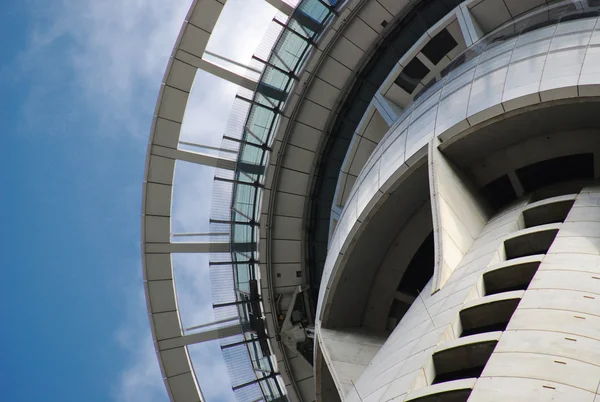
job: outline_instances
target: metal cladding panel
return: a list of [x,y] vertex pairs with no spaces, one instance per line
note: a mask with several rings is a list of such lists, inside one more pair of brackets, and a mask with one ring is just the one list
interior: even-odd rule
[[298,218],[279,216],[275,215],[273,224],[274,228],[273,235],[273,239],[292,240],[301,240],[303,236],[302,225],[302,219]]
[[306,197],[288,193],[281,193],[277,195],[274,210],[274,214],[277,215],[287,216],[299,218],[303,218],[303,210]]
[[[381,24],[385,21],[389,23],[395,14],[391,14],[385,6],[381,4],[377,1],[368,2],[359,12],[359,18],[367,24],[373,30],[379,33],[383,30],[384,26]],[[400,6],[404,7],[407,4],[397,4],[396,7]],[[404,3],[401,1],[397,1],[397,3]],[[396,10],[396,14],[399,10],[401,9]]]
[[164,184],[165,185],[172,185],[175,166],[175,160],[173,159],[163,157],[154,155],[150,158],[148,170],[148,176],[147,178],[148,182]]
[[486,33],[490,32],[498,27],[506,21],[511,19],[511,15],[504,1],[505,0],[484,0],[474,5],[468,5],[470,11],[475,18],[482,30]]
[[335,87],[322,79],[316,76],[312,83],[311,89],[307,95],[306,98],[330,110],[332,110],[340,94],[340,90]]
[[150,281],[146,283],[149,299],[153,312],[158,313],[162,312],[173,311],[177,309],[177,305],[173,280],[162,280],[160,281]]
[[283,168],[280,173],[279,180],[278,190],[289,193],[304,196],[306,187],[308,184],[308,174],[288,169]]
[[181,336],[181,325],[177,310],[172,312],[153,313],[152,318],[153,326],[156,338],[156,340],[162,340],[179,337]]
[[364,53],[357,45],[353,43],[348,39],[342,36],[336,41],[336,46],[332,49],[330,53],[331,57],[335,59],[348,68],[352,70],[356,68],[360,60]]
[[188,93],[172,87],[164,86],[163,89],[161,103],[158,113],[158,117],[165,118],[165,119],[180,123],[182,122],[189,94]]
[[164,368],[165,374],[167,377],[171,377],[190,372],[190,364],[188,358],[187,352],[185,347],[178,347],[160,352],[161,357],[161,361]]
[[[343,34],[345,37],[357,46],[364,51],[368,50],[378,35],[378,32],[372,28],[359,18],[354,18],[348,25]],[[375,4],[374,2],[369,4]]]
[[319,141],[321,139],[322,131],[305,124],[299,123],[301,122],[296,122],[293,127],[291,133],[290,132],[289,144],[294,145],[301,148],[312,151],[316,151],[318,147]]
[[179,135],[181,128],[181,122],[177,122],[157,117],[155,121],[153,144],[173,148],[177,148],[179,140]]
[[546,0],[529,0],[525,1],[521,0],[504,0],[505,4],[513,18],[533,9],[537,7],[542,6],[546,4]]
[[314,152],[309,151],[305,149],[291,145],[286,147],[282,162],[282,166],[285,168],[305,173],[310,173],[312,166],[312,161],[314,156]]
[[147,243],[169,243],[171,239],[170,238],[170,217],[153,216],[147,215],[144,217],[145,225],[145,237]]
[[320,67],[319,73],[319,77],[323,80],[327,82],[331,85],[339,89],[342,89],[349,78],[352,72],[352,70],[345,66],[341,63],[335,59],[328,55],[323,62]]
[[171,215],[171,199],[172,185],[159,184],[150,182],[146,186],[146,193],[147,201],[144,207],[144,213],[148,215],[169,216]]
[[172,377],[167,378],[167,382],[169,386],[173,399],[177,401],[194,402],[201,402],[199,390],[193,372],[187,373]]
[[194,67],[188,64],[176,59],[171,59],[170,73],[166,80],[166,85],[179,89],[186,92],[190,92],[193,84],[197,69]]
[[190,15],[188,22],[203,30],[210,33],[212,32],[223,8],[223,4],[216,0],[200,0],[201,6],[194,9]]
[[210,33],[197,27],[193,25],[187,24],[185,28],[183,36],[178,48],[197,57],[202,58],[206,48],[208,41],[210,37]]
[[145,279],[149,281],[160,280],[169,280],[173,277],[172,273],[171,258],[171,254],[148,254],[144,256],[145,264]]

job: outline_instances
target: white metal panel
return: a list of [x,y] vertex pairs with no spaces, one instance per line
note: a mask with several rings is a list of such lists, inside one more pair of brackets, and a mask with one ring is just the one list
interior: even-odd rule
[[304,214],[304,208],[306,197],[294,194],[280,192],[277,195],[274,208],[274,214],[278,215],[295,217],[302,218]]
[[185,28],[183,36],[178,48],[199,58],[202,58],[207,44],[210,37],[210,33],[203,30],[195,26],[188,24]]
[[488,33],[510,19],[512,18],[503,0],[484,0],[475,5],[469,5],[469,10],[476,20],[484,33]]
[[148,254],[144,256],[145,262],[145,279],[149,281],[160,280],[167,280],[173,277],[172,271],[171,258],[171,254]]
[[160,107],[158,112],[158,116],[172,121],[180,123],[182,122],[189,94],[185,92],[175,88],[167,86],[163,86]]
[[410,4],[410,0],[378,0],[378,4],[379,2],[387,11],[389,13],[394,16],[395,16],[401,12],[406,6]]
[[181,122],[177,122],[157,117],[155,121],[154,133],[153,138],[153,144],[173,148],[177,148],[178,144],[181,127]]
[[334,47],[330,52],[330,56],[338,61],[346,67],[352,70],[356,67],[361,57],[363,56],[364,52],[356,45],[343,36],[341,36],[336,42]]
[[275,215],[273,222],[273,239],[298,240],[302,240],[302,218],[298,218],[279,216]]
[[192,12],[188,22],[211,34],[223,8],[223,4],[216,0],[201,0],[201,7],[196,7]]
[[170,72],[166,80],[166,84],[168,85],[189,93],[191,90],[193,84],[197,69],[195,67],[176,59],[171,58],[170,61],[171,65],[170,68]]
[[310,89],[306,95],[306,99],[312,100],[314,102],[330,110],[332,110],[337,100],[340,93],[340,90],[323,80],[318,77],[314,77],[316,78],[312,81]]
[[[367,51],[373,43],[373,41],[378,37],[378,32],[373,29],[362,20],[359,18],[353,18],[348,24],[344,31],[343,35],[349,40],[364,51]],[[369,4],[375,3],[374,1]]]
[[193,402],[201,402],[200,393],[194,376],[192,372],[186,373],[176,376],[167,378],[167,381],[170,387],[174,400],[178,401]]
[[145,236],[146,242],[151,243],[170,243],[170,217],[152,216],[148,216],[148,215],[144,217],[145,225]]
[[177,348],[166,350],[160,352],[161,358],[161,362],[163,366],[166,377],[171,377],[179,375],[185,373],[190,372],[190,364],[187,353],[185,347]]
[[308,183],[308,174],[303,173],[296,171],[288,169],[282,168],[280,172],[279,178],[278,191],[286,192],[298,195],[304,196]]
[[171,215],[171,197],[172,187],[173,186],[148,182],[145,188],[147,200],[145,204],[143,213],[148,215],[169,216]]
[[545,0],[503,0],[513,18],[518,16],[536,7],[546,4]]
[[329,116],[329,110],[309,100],[305,100],[301,106],[298,114],[296,120],[307,125],[319,130],[323,130]]
[[296,240],[274,240],[272,243],[272,263],[298,263],[302,261],[301,252],[301,242]]
[[[368,1],[360,10],[358,14],[359,18],[367,24],[375,31],[379,33],[383,30],[382,22],[385,21],[388,23],[390,22],[394,15],[389,12],[380,2],[376,1]],[[402,3],[402,1],[397,1],[397,3]]]
[[175,165],[175,161],[176,160],[159,156],[154,155],[150,157],[147,181],[149,182],[165,184],[170,185],[173,183],[173,178]]
[[181,325],[179,317],[177,311],[173,311],[169,312],[165,312],[153,314],[151,319],[154,324],[154,329],[156,336],[156,340],[161,340],[173,338],[181,336]]
[[306,173],[310,173],[313,164],[313,160],[316,154],[303,148],[296,147],[292,145],[290,145],[285,148],[284,155],[282,161],[282,166],[288,169],[294,170]]
[[177,309],[177,305],[175,295],[175,289],[173,280],[163,280],[159,281],[150,281],[146,283],[148,289],[149,299],[153,313],[158,313],[170,311],[174,311]]
[[339,89],[342,89],[345,85],[352,72],[352,70],[340,63],[340,62],[329,56],[327,56],[324,61],[321,65],[318,73],[318,77]]
[[317,148],[322,135],[322,131],[300,122],[295,122],[289,136],[289,144],[312,151],[316,151]]

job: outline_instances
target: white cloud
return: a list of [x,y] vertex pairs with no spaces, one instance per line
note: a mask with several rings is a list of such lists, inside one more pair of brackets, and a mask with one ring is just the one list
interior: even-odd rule
[[[32,13],[33,29],[29,43],[20,60],[20,69],[32,83],[22,111],[26,132],[53,130],[49,135],[93,135],[117,137],[121,141],[135,141],[144,150],[149,131],[155,102],[167,60],[192,0],[61,0],[46,2],[33,0]],[[151,339],[144,300],[139,266],[135,275],[127,275],[132,282],[123,287],[128,303],[122,327],[115,334],[122,348],[128,353],[127,364],[119,375],[113,394],[115,401],[122,402],[166,400],[166,395]],[[209,50],[247,64],[275,11],[262,0],[229,0],[209,44]],[[199,71],[189,100],[182,131],[182,139],[219,146],[237,87]],[[173,206],[173,231],[200,231],[208,228],[213,170],[190,165],[178,164]],[[195,325],[212,320],[207,256],[187,256],[176,259],[178,297],[185,325]],[[232,395],[223,360],[217,344],[213,343],[190,348],[200,383],[208,400],[231,401]]]
[[[141,314],[145,309],[145,302],[142,286],[137,286],[133,292],[131,284],[124,284],[123,292],[126,292],[125,319],[128,325],[123,325],[116,333],[116,337],[119,344],[129,355],[129,363],[120,374],[112,393],[114,400],[121,402],[135,402],[139,401],[156,402],[167,400],[167,394],[164,386],[152,340],[147,315]],[[141,273],[133,277],[141,284]],[[138,272],[142,273],[140,263],[132,265],[138,267]]]

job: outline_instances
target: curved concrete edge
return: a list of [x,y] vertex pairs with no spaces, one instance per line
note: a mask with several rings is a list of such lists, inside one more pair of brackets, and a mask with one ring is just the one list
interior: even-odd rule
[[521,299],[525,293],[525,291],[512,291],[508,292],[505,292],[483,297],[476,299],[468,301],[462,306],[461,312],[464,311],[482,306],[491,304],[510,300]]
[[596,394],[588,391],[565,384],[561,381],[557,382],[539,379],[527,378],[521,378],[514,376],[509,377],[479,378],[476,385],[471,394],[470,400],[478,402],[483,401],[542,401],[546,402],[557,401],[568,401],[593,402]]
[[147,151],[142,198],[141,244],[142,250],[142,265],[147,307],[152,335],[163,379],[171,401],[203,401],[204,397],[197,381],[187,348],[184,346],[167,350],[160,350],[159,341],[183,337],[183,330],[179,314],[170,253],[147,253],[147,243],[169,244],[171,235],[170,226],[172,187],[175,163],[175,159],[157,155],[154,151],[154,147],[177,149],[183,118],[197,68],[178,58],[178,52],[182,51],[197,58],[201,58],[212,31],[220,15],[225,1],[209,0],[194,0],[188,12],[177,39],[164,75],[156,104]]
[[494,350],[502,335],[502,331],[495,331],[463,337],[446,342],[438,346],[434,351],[432,355],[436,376],[460,371],[471,368],[484,366]]
[[472,345],[489,342],[495,342],[499,341],[502,335],[503,331],[494,331],[480,334],[472,335],[459,338],[448,341],[441,344],[433,351],[432,356],[434,356],[451,351],[453,349],[460,348]]
[[[504,113],[549,105],[554,102],[580,98],[600,96],[600,74],[592,74],[587,72],[592,59],[581,61],[581,73],[574,79],[564,80],[554,79],[545,84],[543,78],[536,86],[529,86],[504,94],[504,86],[500,86],[499,96],[490,96],[484,99],[470,97],[466,104],[459,103],[450,96],[441,97],[442,89],[424,97],[407,110],[399,121],[395,123],[374,151],[366,166],[376,167],[386,148],[391,148],[398,154],[394,144],[400,138],[404,138],[404,162],[397,166],[385,166],[388,170],[382,175],[375,173],[375,177],[379,179],[379,186],[373,186],[371,181],[361,184],[367,174],[373,170],[363,169],[353,190],[355,200],[351,196],[344,209],[330,242],[330,246],[322,278],[317,310],[317,319],[322,321],[326,314],[327,305],[338,274],[333,274],[343,266],[342,260],[353,236],[362,224],[361,218],[369,215],[374,211],[376,202],[372,203],[373,199],[379,199],[405,172],[407,168],[427,154],[427,145],[434,134],[443,142],[453,142],[474,132],[477,127],[498,119]],[[471,77],[461,90],[471,90],[475,81],[483,82],[481,78]],[[596,47],[583,46],[586,52],[595,51]],[[361,202],[357,207],[356,194],[362,193]],[[465,75],[464,71],[449,73],[448,77],[461,74]],[[412,125],[420,127],[411,132]],[[433,120],[432,124],[426,124],[428,120]],[[508,69],[509,65],[502,68]]]
[[432,292],[434,293],[440,290],[445,284],[486,225],[490,215],[489,208],[478,193],[473,184],[469,182],[464,174],[448,159],[438,149],[440,143],[438,138],[434,136],[430,142],[428,151],[429,165],[429,180],[434,239],[434,271],[432,285]]
[[541,225],[519,230],[507,236],[504,240],[504,245],[503,249],[506,259],[510,260],[524,256],[546,252],[551,246],[562,225],[562,222]]
[[[468,395],[475,386],[478,379],[474,378],[464,379],[446,382],[419,389],[412,392],[405,399],[406,402],[415,402],[425,400],[429,397],[433,400],[442,401],[444,400],[439,397],[443,394],[461,392],[463,392]],[[439,399],[433,399],[436,395]]]
[[484,276],[487,273],[495,271],[504,269],[504,268],[527,264],[532,263],[541,263],[545,256],[545,254],[535,254],[537,255],[532,255],[513,259],[494,264],[485,269],[483,272]]
[[537,208],[541,206],[562,202],[573,201],[577,198],[577,194],[566,194],[568,195],[563,195],[544,199],[530,203],[523,210],[523,212],[529,210]]
[[532,203],[522,210],[524,222],[526,227],[533,227],[549,223],[553,223],[564,222],[568,214],[576,199],[576,194],[569,194],[571,195],[560,196],[542,200]]
[[[538,233],[552,231],[557,231],[561,229],[562,223],[552,223],[550,224],[541,225],[529,228],[522,229],[511,234],[505,237],[505,241],[525,236]],[[521,258],[523,257],[518,257]]]

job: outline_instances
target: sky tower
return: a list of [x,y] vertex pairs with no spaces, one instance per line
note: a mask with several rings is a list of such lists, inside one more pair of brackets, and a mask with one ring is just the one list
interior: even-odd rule
[[[546,401],[595,401],[600,385],[600,151],[600,2],[596,0],[560,1],[530,0],[265,0],[279,11],[248,66],[205,51],[226,0],[195,0],[186,18],[163,79],[150,136],[144,186],[142,228],[144,275],[149,316],[164,381],[172,402],[205,401],[188,352],[189,345],[218,340],[229,374],[233,393],[238,401],[417,401],[421,402]],[[190,150],[180,140],[181,125],[192,83],[199,69],[240,86],[221,146]],[[215,168],[210,231],[185,240],[171,234],[171,203],[176,160]],[[215,322],[184,329],[179,314],[171,258],[176,252],[208,255]]]

